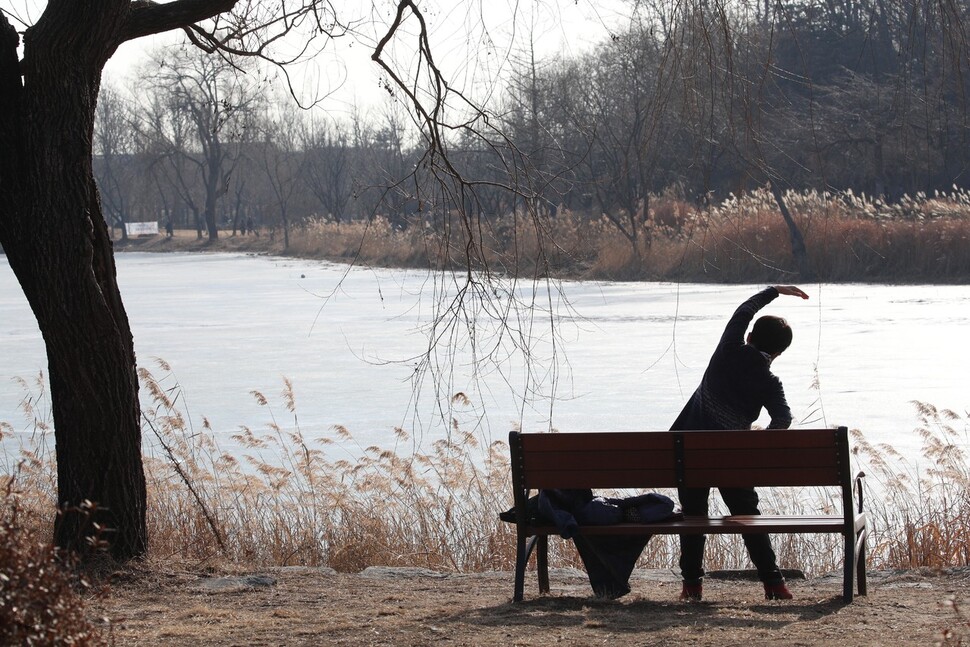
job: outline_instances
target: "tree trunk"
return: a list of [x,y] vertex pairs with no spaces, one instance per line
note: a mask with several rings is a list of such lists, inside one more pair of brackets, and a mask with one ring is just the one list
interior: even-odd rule
[[802,235],[790,212],[787,207],[781,190],[772,182],[770,186],[773,195],[789,231],[792,253],[801,279],[811,281],[816,279],[816,273],[812,267]]
[[216,217],[216,198],[214,192],[208,190],[203,215],[209,241],[214,243],[218,238],[218,231]]
[[[141,452],[140,411],[132,334],[118,287],[111,243],[92,172],[91,147],[95,109],[103,64],[117,45],[106,34],[118,31],[127,3],[60,3],[55,11],[48,10],[26,34],[23,67],[17,67],[16,33],[4,16],[0,15],[0,240],[42,332],[47,354],[57,458],[58,502],[62,511],[55,525],[55,541],[61,546],[85,554],[93,536],[106,541],[113,557],[124,559],[143,554],[146,547],[146,494]],[[90,516],[78,510],[89,501],[96,504]]]
[[218,141],[213,141],[208,144],[209,152],[205,161],[206,172],[204,173],[205,183],[205,200],[203,214],[205,221],[209,242],[215,242],[218,238],[218,232],[216,211],[219,198],[226,192],[225,182],[221,182],[223,157],[221,147]]

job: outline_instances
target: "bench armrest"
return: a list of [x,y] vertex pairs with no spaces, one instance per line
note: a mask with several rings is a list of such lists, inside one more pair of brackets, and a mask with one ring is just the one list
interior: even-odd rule
[[853,489],[855,490],[857,502],[857,512],[862,513],[864,508],[863,485],[864,483],[865,473],[861,471],[854,478]]

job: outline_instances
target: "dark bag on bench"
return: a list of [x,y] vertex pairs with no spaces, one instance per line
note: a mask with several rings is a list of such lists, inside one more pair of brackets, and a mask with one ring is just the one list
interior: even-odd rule
[[[649,540],[651,535],[636,535],[617,537],[605,536],[583,537],[580,529],[582,525],[608,525],[625,522],[649,523],[668,519],[678,514],[673,500],[661,494],[651,493],[624,498],[594,497],[591,489],[553,489],[540,491],[538,496],[530,498],[527,503],[530,522],[554,524],[563,538],[572,539],[583,562],[595,595],[615,599],[630,592],[629,578],[643,549]],[[499,515],[502,520],[515,523],[515,508]]]

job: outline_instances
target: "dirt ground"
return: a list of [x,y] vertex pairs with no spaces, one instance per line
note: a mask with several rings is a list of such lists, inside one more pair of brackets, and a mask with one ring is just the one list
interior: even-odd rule
[[[112,639],[119,645],[393,645],[397,647],[437,644],[470,645],[794,645],[953,645],[970,643],[969,618],[960,611],[970,592],[970,569],[952,569],[942,573],[902,571],[870,573],[869,595],[847,605],[841,601],[841,576],[789,581],[795,601],[765,602],[759,583],[709,574],[703,603],[677,602],[680,584],[670,571],[636,572],[631,583],[634,592],[617,601],[593,599],[583,573],[570,570],[552,572],[552,595],[538,597],[534,573],[528,573],[525,602],[512,604],[512,573],[449,575],[414,569],[369,569],[359,574],[339,574],[327,569],[292,567],[247,574],[197,573],[156,567],[118,573],[102,592],[88,595],[87,608],[92,617],[110,620]],[[954,632],[948,642],[943,641],[946,630]]]

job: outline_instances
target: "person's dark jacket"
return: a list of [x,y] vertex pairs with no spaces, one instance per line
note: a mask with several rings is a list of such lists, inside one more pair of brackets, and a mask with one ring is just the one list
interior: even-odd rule
[[775,288],[770,287],[755,295],[739,306],[729,321],[699,385],[672,426],[670,430],[697,430],[750,429],[764,407],[772,418],[767,428],[782,429],[790,427],[792,417],[781,382],[770,370],[770,358],[753,346],[745,343],[745,333],[755,314],[779,295]]

